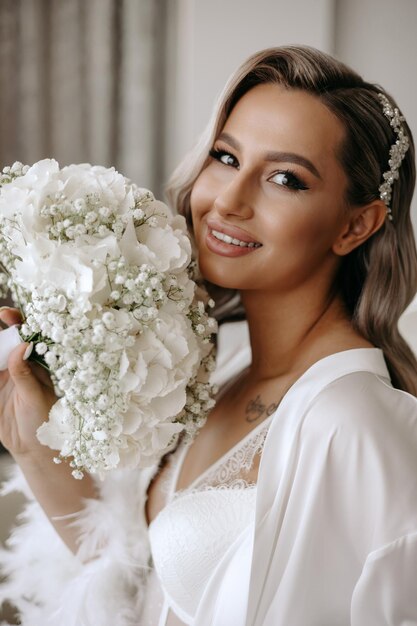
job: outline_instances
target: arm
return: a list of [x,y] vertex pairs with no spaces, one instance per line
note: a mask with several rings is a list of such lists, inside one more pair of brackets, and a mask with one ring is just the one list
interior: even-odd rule
[[366,562],[359,580],[355,588],[352,600],[351,619],[352,626],[360,626],[364,623],[368,626],[399,626],[403,624],[415,624],[417,619],[416,585],[417,577],[417,532],[412,532],[371,553]]
[[[261,577],[260,598],[251,599],[254,607],[259,604],[256,624],[266,623],[320,626],[337,622],[350,623],[351,610],[355,618],[351,625],[380,624],[398,626],[403,623],[395,611],[413,592],[416,576],[415,543],[410,539],[417,531],[416,484],[417,468],[417,402],[415,398],[392,388],[372,374],[358,372],[335,381],[320,393],[302,416],[290,412],[277,422],[266,443],[258,486],[258,506],[265,516],[260,516],[255,540],[253,577],[255,582]],[[389,603],[394,609],[390,619],[379,620],[388,587]],[[417,605],[408,605],[407,618],[417,620]],[[393,547],[386,556],[382,549],[390,543]],[[410,538],[397,544],[397,538],[406,536]]]
[[[73,478],[70,467],[64,463],[57,465],[53,462],[54,452],[37,442],[36,430],[44,420],[56,399],[44,371],[28,364],[21,358],[26,346],[21,346],[10,356],[8,372],[0,372],[0,437],[17,462],[10,480],[3,486],[2,494],[17,491],[24,493],[28,500],[6,545],[7,549],[0,549],[0,606],[5,599],[17,608],[23,624],[59,626],[115,626],[130,615],[135,624],[139,614],[148,570],[149,548],[144,510],[147,486],[156,467],[145,470],[115,470],[107,475],[104,481],[96,481],[86,475],[81,481]],[[9,311],[0,312],[0,317],[9,324],[16,323],[16,313]],[[62,516],[69,516],[65,519],[54,519]]]
[[57,465],[53,462],[54,452],[48,448],[40,450],[33,449],[28,453],[20,455],[12,455],[22,471],[34,497],[39,503],[51,523],[68,548],[75,554],[78,548],[79,538],[79,530],[72,523],[74,513],[79,513],[85,505],[85,499],[98,498],[96,488],[90,476],[86,475],[82,480],[75,480],[71,473],[72,469],[68,464],[64,463]]
[[8,482],[3,485],[2,494],[19,491],[26,496],[27,502],[19,516],[19,524],[15,527],[6,543],[6,549],[0,548],[0,604],[5,600],[17,608],[22,624],[37,626],[114,626],[125,622],[124,617],[132,615],[131,622],[136,624],[145,590],[149,553],[144,507],[146,490],[150,477],[148,470],[115,470],[107,475],[104,481],[97,481],[98,498],[86,500],[83,510],[71,519],[79,531],[79,547],[76,557],[67,547],[52,526],[38,503],[33,498],[19,467],[15,464]]
[[[23,344],[15,349],[9,358],[8,371],[0,372],[0,440],[20,467],[34,495],[59,535],[72,552],[77,552],[78,531],[71,523],[71,519],[57,519],[81,511],[84,505],[84,498],[97,498],[93,480],[87,475],[80,481],[73,478],[70,467],[65,463],[57,465],[53,462],[54,452],[39,443],[36,437],[37,428],[43,423],[56,399],[49,380],[41,369],[30,365],[23,357],[29,344]],[[18,311],[6,309],[0,312],[0,319],[9,325],[19,323],[20,317]]]

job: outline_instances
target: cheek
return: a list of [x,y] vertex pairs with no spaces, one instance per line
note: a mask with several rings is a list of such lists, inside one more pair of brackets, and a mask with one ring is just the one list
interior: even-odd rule
[[268,233],[268,238],[276,241],[289,247],[297,246],[309,240],[314,240],[320,233],[320,229],[317,223],[308,213],[303,207],[292,207],[287,206],[279,208],[264,215],[264,225],[265,233]]
[[271,219],[267,225],[267,232],[269,232],[269,239],[273,244],[273,254],[278,254],[282,257],[282,261],[285,266],[293,267],[299,264],[314,265],[319,262],[329,253],[338,231],[336,220],[323,219],[323,214],[319,211],[314,211],[314,215],[310,209],[307,213],[301,210],[298,216],[290,215],[282,215],[280,219]]

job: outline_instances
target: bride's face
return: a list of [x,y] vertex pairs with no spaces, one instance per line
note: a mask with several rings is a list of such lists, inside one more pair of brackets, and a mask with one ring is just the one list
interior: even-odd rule
[[346,208],[344,197],[347,181],[337,157],[344,135],[343,125],[315,96],[299,90],[288,90],[277,85],[265,84],[253,88],[237,102],[212,148],[208,162],[196,181],[191,194],[191,208],[201,270],[206,279],[221,286],[242,289],[288,290],[333,274],[341,260],[332,248],[346,220]]

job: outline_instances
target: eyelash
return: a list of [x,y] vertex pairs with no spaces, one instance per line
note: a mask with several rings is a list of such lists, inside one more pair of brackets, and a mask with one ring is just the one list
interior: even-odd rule
[[[278,186],[285,187],[293,191],[299,191],[308,190],[308,188],[293,171],[289,169],[281,170],[274,173],[270,178],[272,178],[277,175],[280,174],[285,176],[288,184],[284,185],[280,185],[276,183]],[[233,154],[225,150],[212,148],[209,152],[209,156],[218,161],[222,164],[228,167],[236,167],[233,165],[224,163],[220,160],[223,156],[227,156],[231,157],[238,163],[237,159]]]

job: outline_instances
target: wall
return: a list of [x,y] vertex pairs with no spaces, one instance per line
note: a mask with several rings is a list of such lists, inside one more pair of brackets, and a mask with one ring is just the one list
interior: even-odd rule
[[329,52],[333,49],[334,9],[333,0],[294,0],[290,3],[282,0],[226,0],[173,0],[168,3],[168,26],[166,106],[167,116],[166,120],[165,175],[169,175],[181,158],[191,147],[209,119],[215,101],[230,74],[250,54],[265,47],[294,43],[308,44]]
[[[338,0],[335,4],[335,51],[337,56],[365,76],[368,81],[379,83],[394,96],[405,116],[417,142],[417,75],[416,71],[417,45],[416,27],[417,23],[417,0],[399,0],[395,3],[390,0]],[[417,236],[417,195],[415,192],[412,211],[416,234]]]
[[[194,143],[209,118],[215,100],[230,73],[251,53],[264,47],[289,43],[299,43],[311,45],[331,53],[351,65],[369,80],[380,83],[395,95],[417,138],[417,86],[415,66],[417,55],[417,38],[414,33],[417,22],[417,0],[409,0],[326,0],[260,0],[170,0],[168,7],[166,106],[164,161],[163,171],[165,180],[179,161]],[[417,198],[415,198],[413,212],[417,232]]]

